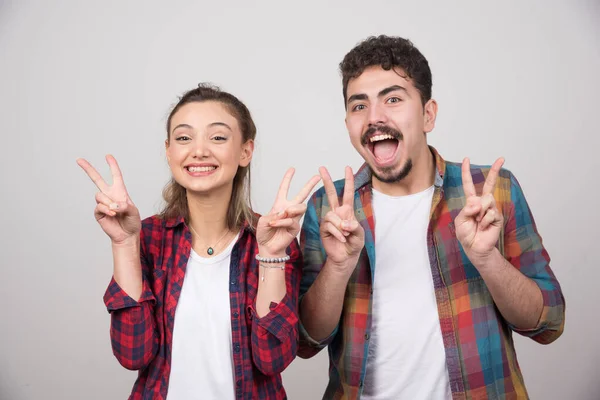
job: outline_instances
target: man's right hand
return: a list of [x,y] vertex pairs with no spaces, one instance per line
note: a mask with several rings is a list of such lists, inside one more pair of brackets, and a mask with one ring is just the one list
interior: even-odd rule
[[331,209],[322,220],[320,226],[320,235],[327,257],[328,263],[341,272],[350,273],[354,270],[361,252],[364,246],[364,230],[355,217],[354,210],[354,179],[352,169],[347,166],[345,170],[345,183],[342,206],[339,205],[338,196],[333,182],[326,168],[322,166],[319,170]]

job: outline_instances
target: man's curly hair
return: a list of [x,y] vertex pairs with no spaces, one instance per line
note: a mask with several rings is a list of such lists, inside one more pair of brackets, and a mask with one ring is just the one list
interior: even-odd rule
[[401,69],[406,78],[410,79],[420,94],[423,106],[431,97],[432,77],[428,62],[419,50],[413,44],[410,40],[399,37],[393,37],[381,35],[376,37],[372,36],[359,43],[345,56],[339,67],[342,75],[344,103],[347,104],[347,87],[350,79],[356,78],[362,74],[366,68],[373,66],[381,66],[385,71],[394,68]]

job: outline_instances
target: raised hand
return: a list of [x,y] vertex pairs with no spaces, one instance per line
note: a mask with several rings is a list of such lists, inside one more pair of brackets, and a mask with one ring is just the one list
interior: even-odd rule
[[342,205],[339,205],[338,196],[333,182],[326,168],[322,166],[319,171],[323,181],[326,193],[331,209],[322,220],[320,226],[320,233],[324,248],[327,255],[327,259],[335,265],[345,270],[354,268],[364,244],[364,230],[355,217],[354,210],[354,179],[352,170],[349,166],[345,168],[345,184],[343,196]]
[[304,203],[311,191],[320,180],[320,176],[313,176],[293,200],[288,200],[288,194],[291,181],[295,171],[292,167],[286,173],[282,181],[275,201],[270,212],[259,219],[257,226],[257,239],[262,257],[277,257],[285,255],[285,251],[292,241],[298,234],[300,230],[299,220],[304,214],[308,206]]
[[86,173],[93,182],[98,187],[99,191],[96,195],[96,206],[94,213],[96,219],[104,231],[115,244],[123,243],[129,239],[134,238],[141,231],[141,221],[139,212],[137,208],[130,199],[123,181],[122,174],[115,158],[109,155],[105,158],[109,165],[113,180],[112,185],[108,185],[92,165],[86,159],[78,159],[77,163]]
[[499,238],[503,221],[503,217],[497,208],[493,194],[499,172],[504,162],[504,158],[500,158],[492,165],[485,182],[481,196],[477,195],[470,170],[470,163],[467,157],[462,164],[462,180],[466,201],[465,206],[455,219],[456,234],[468,257],[475,267],[482,264],[492,253]]

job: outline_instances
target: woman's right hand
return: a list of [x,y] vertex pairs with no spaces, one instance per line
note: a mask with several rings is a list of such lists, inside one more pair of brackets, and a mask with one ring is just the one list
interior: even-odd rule
[[94,216],[104,231],[110,238],[113,244],[123,244],[131,240],[136,239],[141,229],[141,220],[139,212],[137,208],[131,200],[127,192],[118,163],[114,157],[107,155],[106,160],[109,165],[113,180],[112,185],[108,185],[92,165],[85,159],[77,159],[77,163],[86,173],[100,191],[96,195],[96,207],[94,211]]

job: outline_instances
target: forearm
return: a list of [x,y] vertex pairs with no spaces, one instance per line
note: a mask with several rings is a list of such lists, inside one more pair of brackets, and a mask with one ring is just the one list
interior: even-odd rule
[[[285,264],[285,277],[276,277],[283,282],[274,282],[273,272],[284,272],[279,269],[265,269],[260,266],[259,279],[259,291],[255,309],[256,318],[252,318],[251,338],[253,363],[260,372],[270,376],[281,373],[296,357],[298,345],[298,311],[297,304],[301,274],[302,260],[296,243],[292,243],[289,248],[291,259]],[[264,310],[259,313],[259,303]],[[262,273],[266,274],[263,282]]]
[[[256,302],[256,312],[260,319],[269,313],[271,303],[279,303],[284,297],[286,293],[286,284],[285,263],[259,263],[259,281]],[[268,253],[263,250],[259,249],[259,254],[265,258],[271,258],[284,257],[286,254],[273,255]]]
[[495,303],[505,320],[519,329],[532,329],[537,326],[543,309],[543,299],[541,290],[535,282],[523,274],[506,260],[496,248],[494,252],[488,259],[476,266],[490,292]]
[[118,244],[112,244],[114,270],[113,275],[116,282],[127,294],[130,297],[136,301],[140,299],[142,291],[142,275],[140,255],[140,241],[139,234],[129,241]]
[[[125,368],[132,370],[139,370],[145,368],[155,357],[158,347],[158,333],[156,329],[155,312],[155,299],[148,284],[139,277],[139,289],[135,288],[135,274],[125,268],[133,269],[136,265],[132,260],[133,254],[137,257],[137,270],[142,271],[142,265],[139,252],[132,244],[129,248],[114,246],[115,272],[104,297],[104,301],[111,316],[111,341],[114,355]],[[120,284],[116,279],[120,279]]]
[[347,285],[354,268],[338,268],[328,261],[326,261],[315,281],[304,296],[300,305],[300,318],[304,327],[311,338],[316,341],[320,341],[328,337],[336,327],[340,319]]

